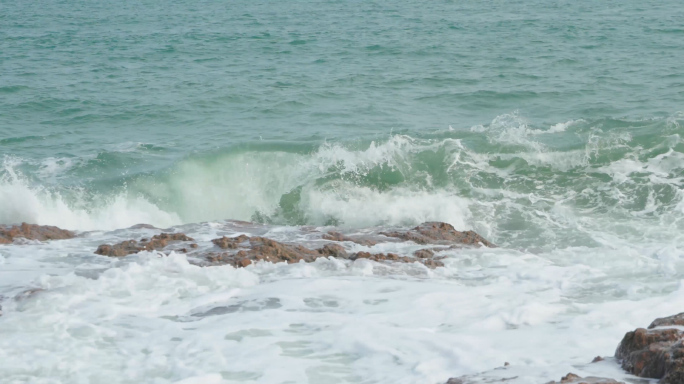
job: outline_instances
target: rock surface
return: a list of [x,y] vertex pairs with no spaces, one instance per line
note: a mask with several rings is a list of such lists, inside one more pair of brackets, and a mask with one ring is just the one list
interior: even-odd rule
[[[411,255],[400,255],[393,253],[374,253],[363,251],[350,254],[341,243],[350,242],[371,247],[381,241],[387,242],[387,236],[400,240],[388,240],[392,242],[411,240],[423,244],[439,246],[443,249],[456,245],[493,245],[473,232],[457,232],[451,225],[443,223],[425,223],[411,230],[386,234],[366,235],[351,237],[335,231],[324,233],[317,239],[329,241],[321,247],[313,249],[300,244],[283,243],[261,236],[250,236],[243,234],[232,237],[225,236],[211,240],[210,248],[218,247],[219,251],[203,248],[194,243],[187,248],[167,249],[187,253],[203,265],[221,265],[226,264],[238,267],[245,267],[257,261],[297,263],[301,261],[311,262],[321,257],[332,257],[352,260],[365,259],[381,262],[399,262],[408,263],[419,262],[428,267],[432,268],[444,266],[439,257],[435,257],[435,252],[430,249],[419,249]],[[172,242],[186,242],[194,240],[181,233],[173,234],[163,233],[150,239],[128,240],[113,245],[107,244],[100,245],[94,253],[107,256],[121,257],[140,252],[166,249]]]
[[122,257],[144,251],[150,251],[163,249],[173,242],[186,241],[193,241],[193,239],[182,233],[163,233],[154,236],[150,239],[143,239],[139,242],[135,240],[128,240],[113,245],[105,244],[100,245],[95,252],[96,254],[114,257]]
[[9,226],[0,226],[0,244],[10,244],[17,238],[24,238],[30,240],[37,240],[41,241],[65,239],[69,239],[75,237],[74,233],[70,231],[61,229],[53,226],[43,226],[32,224],[22,223],[21,225]]
[[427,222],[407,231],[380,232],[383,236],[398,238],[407,241],[412,241],[418,244],[456,245],[461,245],[478,246],[483,245],[489,247],[496,247],[491,243],[473,231],[467,231],[463,232],[455,230],[453,226],[447,223],[437,222]]
[[679,384],[684,383],[684,312],[670,317],[656,319],[647,329],[639,328],[626,334],[617,349],[616,356],[621,362],[622,367],[629,372],[639,377],[660,379],[659,384]]

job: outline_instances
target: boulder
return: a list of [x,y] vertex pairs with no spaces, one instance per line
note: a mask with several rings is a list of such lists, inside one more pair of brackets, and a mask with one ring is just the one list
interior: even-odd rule
[[679,384],[684,383],[684,328],[683,324],[684,312],[680,314],[655,320],[647,329],[639,328],[626,334],[618,347],[615,355],[625,370],[639,377],[660,379],[659,384]]
[[403,231],[381,232],[382,235],[401,239],[405,241],[412,241],[418,244],[436,244],[441,245],[474,246],[479,246],[496,247],[491,243],[473,231],[467,231],[463,232],[455,230],[453,226],[447,223],[437,222],[427,222],[407,231]]
[[9,226],[0,226],[0,244],[10,244],[17,238],[23,238],[31,240],[37,240],[41,241],[67,239],[75,237],[74,233],[70,231],[61,229],[54,226],[45,226],[23,223],[19,225]]

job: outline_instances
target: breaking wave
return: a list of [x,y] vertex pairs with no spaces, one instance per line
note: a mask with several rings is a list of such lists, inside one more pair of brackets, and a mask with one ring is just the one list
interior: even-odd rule
[[335,225],[353,227],[407,225],[429,220],[447,221],[460,229],[473,229],[502,244],[520,247],[541,247],[539,239],[547,238],[557,246],[586,246],[608,244],[627,234],[641,240],[672,241],[684,230],[684,205],[682,197],[684,170],[683,116],[640,121],[607,120],[595,121],[575,120],[536,128],[516,113],[496,117],[491,123],[466,129],[433,132],[417,137],[394,135],[378,142],[325,143],[313,149],[286,145],[235,149],[193,155],[155,171],[131,172],[121,168],[120,176],[77,182],[78,175],[99,173],[87,168],[108,165],[104,162],[51,160],[48,164],[33,165],[14,157],[5,157],[0,180],[0,223],[25,221],[81,230],[112,229],[143,223],[164,227],[186,223],[228,219],[251,220],[284,225]]

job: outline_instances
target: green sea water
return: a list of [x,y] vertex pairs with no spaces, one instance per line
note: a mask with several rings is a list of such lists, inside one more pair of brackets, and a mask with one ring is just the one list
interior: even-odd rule
[[379,2],[375,1],[62,1],[0,2],[0,153],[3,163],[0,186],[0,223],[28,221],[80,229],[115,228],[142,222],[165,225],[224,219],[243,219],[278,224],[362,226],[410,224],[425,220],[444,220],[463,228],[475,228],[505,245],[532,246],[542,234],[552,239],[552,246],[595,244],[628,234],[656,240],[681,231],[682,210],[684,78],[684,9],[678,2],[588,1]]

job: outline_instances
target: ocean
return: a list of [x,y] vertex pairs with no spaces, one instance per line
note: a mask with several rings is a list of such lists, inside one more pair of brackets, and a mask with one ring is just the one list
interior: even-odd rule
[[[78,231],[75,239],[0,245],[0,383],[444,383],[450,377],[501,373],[512,383],[545,383],[571,372],[629,379],[612,357],[623,333],[683,310],[684,298],[684,9],[677,1],[413,1],[186,1],[39,0],[28,2],[0,1],[0,224],[33,223]],[[340,230],[352,234],[414,226],[427,221],[446,222],[463,231],[472,229],[499,247],[442,251],[444,267],[326,258],[310,263],[199,267],[181,253],[144,252],[118,259],[93,254],[99,244],[151,236],[161,230],[130,226],[146,224],[205,240],[254,232],[284,242],[303,242],[312,231]],[[417,248],[412,241],[373,245],[345,244],[349,250],[409,254]],[[213,317],[192,316],[223,304],[232,310]],[[588,364],[596,355],[609,357],[601,363]]]

